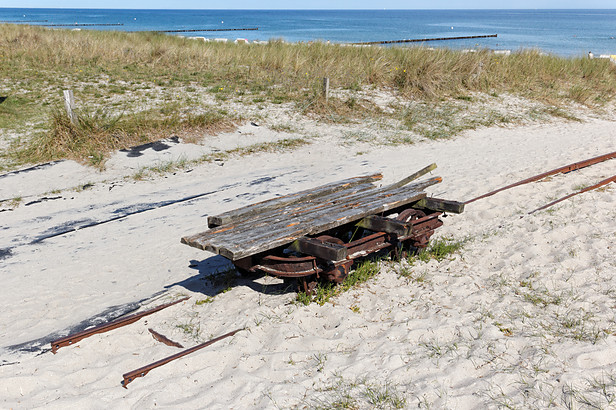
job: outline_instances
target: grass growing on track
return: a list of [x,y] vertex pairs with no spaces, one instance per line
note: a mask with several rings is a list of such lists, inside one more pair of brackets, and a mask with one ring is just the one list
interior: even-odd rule
[[359,284],[364,283],[379,273],[379,261],[367,260],[362,262],[353,270],[349,274],[341,284],[337,285],[331,282],[325,283],[318,282],[313,295],[308,294],[305,292],[299,292],[296,298],[297,302],[306,305],[315,302],[322,306],[335,296],[345,292]]

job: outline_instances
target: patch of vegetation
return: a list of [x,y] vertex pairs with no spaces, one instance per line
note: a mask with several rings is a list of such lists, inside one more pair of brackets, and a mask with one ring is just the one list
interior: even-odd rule
[[423,262],[427,262],[431,259],[435,259],[439,262],[462,249],[467,240],[455,240],[452,238],[437,238],[439,239],[432,240],[427,248],[420,250],[418,254],[410,257],[410,262],[413,262],[415,258]]
[[172,160],[153,166],[140,168],[131,178],[135,180],[143,180],[151,177],[154,175],[162,175],[189,168],[202,163],[222,162],[234,156],[243,156],[266,152],[285,152],[310,143],[310,141],[304,138],[293,138],[289,139],[285,139],[274,142],[259,143],[244,147],[240,147],[214,154],[207,154],[195,160],[187,160],[183,158]]
[[0,204],[1,204],[5,203],[8,207],[9,210],[15,209],[15,208],[19,207],[22,202],[23,202],[23,198],[20,196],[18,196],[13,198],[9,199],[0,200]]
[[[212,286],[219,288],[218,294],[225,293],[231,290],[236,283],[239,277],[239,273],[234,266],[230,266],[219,271],[209,275],[205,277],[205,280],[209,281]],[[208,301],[203,303],[209,303]]]
[[[443,48],[433,49],[418,47],[345,47],[325,43],[293,44],[271,41],[266,45],[239,47],[233,43],[199,42],[165,34],[85,30],[81,31],[57,30],[25,25],[1,24],[0,29],[0,78],[11,79],[3,83],[3,94],[8,97],[0,106],[0,128],[28,134],[13,150],[13,162],[29,163],[70,157],[100,167],[108,151],[162,138],[183,130],[192,132],[221,126],[225,122],[215,118],[214,126],[193,107],[203,105],[203,90],[220,101],[285,103],[301,112],[326,121],[344,123],[367,117],[388,116],[401,120],[406,128],[427,138],[445,138],[476,127],[506,123],[516,119],[488,109],[476,111],[467,109],[481,102],[477,95],[512,95],[549,107],[539,114],[577,120],[564,108],[574,103],[597,110],[616,99],[616,68],[608,60],[549,56],[535,51],[519,51],[507,56],[497,55],[486,50],[475,53],[464,53]],[[78,106],[94,107],[107,106],[111,110],[107,116],[81,114],[79,124],[69,125],[54,113],[46,120],[50,107],[62,107],[62,91],[68,84],[74,84]],[[393,89],[398,97],[414,103],[407,112],[388,114],[359,91]],[[321,91],[322,77],[329,77],[332,90],[344,90],[325,99]],[[158,111],[147,104],[158,105],[162,100],[168,103],[173,112]],[[120,107],[135,107],[132,113],[119,116]]]
[[616,404],[616,376],[610,372],[604,372],[599,376],[586,378],[584,385],[578,385],[568,384],[562,389],[564,406],[569,409],[578,408],[601,409],[613,408]]
[[429,139],[443,139],[450,138],[467,130],[472,130],[478,128],[509,123],[513,119],[494,110],[485,109],[469,115],[469,105],[450,102],[427,102],[425,103],[416,104],[402,112],[402,122],[407,129]]
[[64,158],[74,159],[98,167],[103,167],[106,156],[113,151],[161,139],[173,134],[204,132],[213,133],[234,128],[234,123],[218,111],[212,111],[197,115],[182,116],[179,112],[164,114],[157,110],[143,111],[138,113],[115,116],[101,110],[91,113],[83,112],[78,115],[78,122],[73,124],[63,110],[57,109],[51,115],[49,131],[36,133],[24,146],[17,147],[9,154],[16,160],[22,162],[42,162]]
[[312,295],[305,292],[299,292],[296,298],[296,302],[306,305],[315,302],[322,306],[326,303],[333,297],[345,292],[354,287],[369,280],[379,272],[379,265],[378,261],[367,260],[360,263],[355,270],[351,271],[342,284],[337,285],[330,282],[318,283]]
[[206,304],[212,303],[215,300],[211,297],[206,297],[205,299],[197,300],[195,303],[195,305],[200,306]]
[[180,329],[185,335],[195,340],[196,341],[200,341],[202,331],[200,322],[197,316],[194,316],[187,321],[176,325],[176,328]]
[[366,379],[357,379],[352,381],[346,380],[340,375],[336,374],[331,384],[319,389],[319,394],[309,399],[306,403],[307,408],[312,409],[353,409],[366,408],[389,409],[400,409],[405,408],[407,404],[407,400],[400,391],[398,385],[387,381],[383,382],[371,382]]
[[41,116],[40,107],[35,100],[33,101],[24,95],[10,95],[1,97],[7,97],[0,105],[0,129],[6,129],[23,130],[26,124],[38,123],[44,119]]

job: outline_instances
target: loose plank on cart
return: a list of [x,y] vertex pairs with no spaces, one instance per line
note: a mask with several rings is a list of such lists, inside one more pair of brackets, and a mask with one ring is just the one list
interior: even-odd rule
[[[366,184],[364,180],[342,190],[330,189],[328,193],[317,196],[308,196],[308,200],[302,200],[301,196],[291,195],[283,198],[292,197],[291,201],[280,201],[279,207],[272,207],[272,202],[277,200],[261,202],[268,205],[261,208],[261,212],[255,212],[257,207],[253,207],[249,212],[245,212],[249,207],[241,208],[229,222],[202,233],[182,238],[182,242],[194,247],[216,253],[234,261],[288,244],[306,235],[313,235],[363,218],[418,201],[426,197],[425,188],[441,181],[440,177],[400,187],[395,184],[382,188],[378,188],[372,184]],[[325,186],[302,192],[307,193],[318,192]]]
[[250,218],[271,210],[278,209],[283,207],[301,202],[305,202],[313,200],[323,196],[353,188],[359,185],[375,182],[382,179],[382,174],[373,174],[373,175],[350,178],[345,180],[332,183],[280,197],[271,199],[236,209],[217,215],[208,217],[208,227],[211,228],[243,220],[252,219]]

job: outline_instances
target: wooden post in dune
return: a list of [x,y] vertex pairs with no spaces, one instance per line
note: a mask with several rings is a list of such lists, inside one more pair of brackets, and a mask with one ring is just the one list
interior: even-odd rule
[[327,103],[328,100],[329,94],[329,78],[325,77],[324,79],[323,77],[323,95]]
[[64,103],[67,114],[72,124],[76,125],[77,123],[77,116],[74,111],[75,109],[75,105],[73,91],[71,90],[65,90],[63,91],[64,97]]

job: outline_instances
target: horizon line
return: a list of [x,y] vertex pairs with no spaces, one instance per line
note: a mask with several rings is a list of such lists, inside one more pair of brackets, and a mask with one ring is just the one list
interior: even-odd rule
[[523,10],[528,11],[548,11],[571,10],[597,10],[616,11],[616,8],[580,8],[576,7],[560,8],[465,8],[114,8],[92,7],[6,7],[0,6],[0,10],[5,9],[16,9],[20,10],[29,9],[68,10],[132,10],[136,11],[143,10],[171,10],[175,11],[188,10],[192,11],[201,10],[234,11],[377,11],[381,10],[386,11],[441,11],[448,10],[453,11],[476,10],[494,11],[495,10],[503,11],[512,10],[519,11]]

